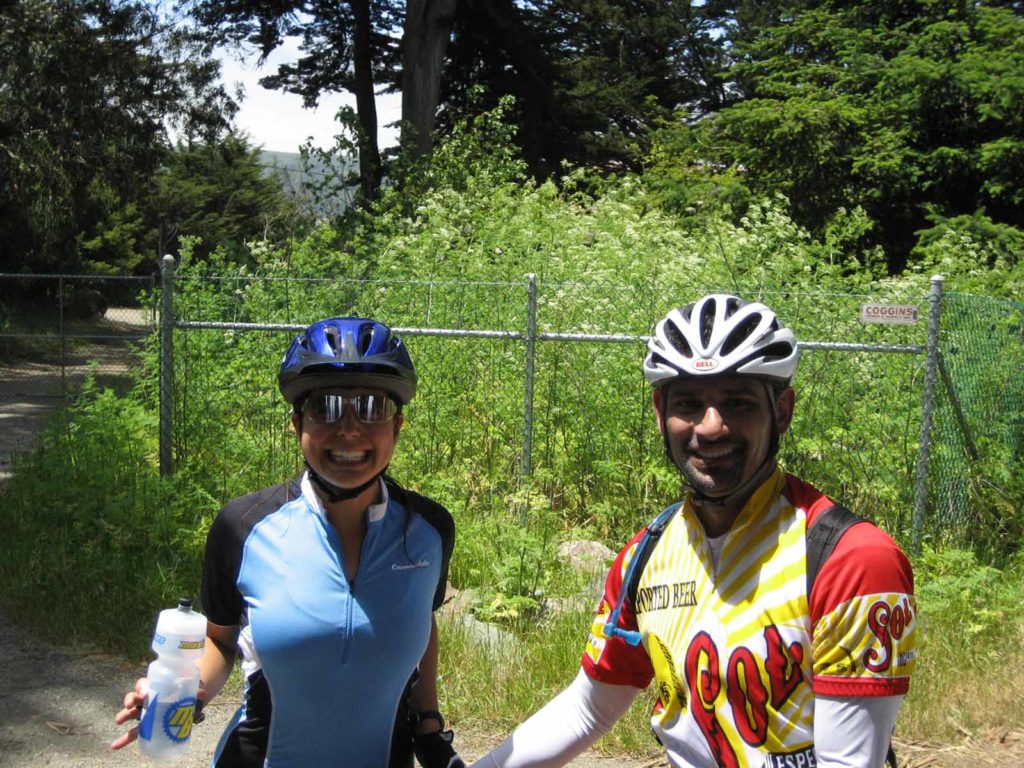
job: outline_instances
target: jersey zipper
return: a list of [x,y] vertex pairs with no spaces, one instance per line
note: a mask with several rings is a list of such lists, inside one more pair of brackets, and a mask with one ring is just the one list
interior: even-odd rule
[[352,644],[353,632],[353,606],[355,598],[355,587],[354,582],[350,582],[350,595],[347,604],[347,613],[345,625],[345,630],[342,647],[341,662],[343,664],[347,663],[349,658]]
[[345,602],[343,626],[341,632],[341,654],[339,663],[346,664],[349,658],[353,639],[353,621],[355,594],[355,578],[349,579],[341,538],[336,530],[324,514],[321,521],[327,537],[330,542],[336,556],[336,564],[345,583],[348,588],[348,598]]
[[360,574],[370,560],[372,545],[376,538],[377,526],[368,521],[365,534],[360,553],[359,564],[355,576],[349,579],[340,540],[332,525],[331,529],[337,539],[339,562],[343,576],[348,584],[349,590],[349,599],[347,603],[341,659],[340,663],[344,664],[348,662],[353,644],[354,631],[353,626],[354,607],[356,595],[356,584]]

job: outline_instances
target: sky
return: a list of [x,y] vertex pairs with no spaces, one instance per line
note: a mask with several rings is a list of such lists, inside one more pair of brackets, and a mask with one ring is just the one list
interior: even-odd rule
[[[258,84],[258,79],[275,72],[279,63],[297,60],[299,53],[297,39],[292,38],[272,53],[262,67],[257,67],[257,57],[253,55],[244,61],[238,61],[232,53],[221,53],[222,77],[230,94],[234,92],[234,85],[239,82],[244,86],[245,96],[235,120],[236,128],[245,131],[253,145],[261,145],[265,151],[298,152],[299,147],[311,135],[316,146],[323,148],[333,146],[338,127],[333,117],[342,104],[354,106],[354,97],[350,94],[333,94],[322,98],[316,110],[303,108],[300,96],[265,89]],[[396,121],[400,114],[400,94],[377,95],[378,140],[382,149],[395,143],[396,130],[382,128],[387,123]]]

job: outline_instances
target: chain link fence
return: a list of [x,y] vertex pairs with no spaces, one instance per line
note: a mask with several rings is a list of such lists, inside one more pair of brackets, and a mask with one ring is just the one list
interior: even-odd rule
[[[190,287],[175,287],[173,464],[232,468],[231,480],[245,473],[244,487],[255,488],[297,471],[300,458],[274,383],[280,356],[294,334],[319,317],[352,314],[382,319],[405,336],[422,378],[419,393],[407,412],[407,425],[394,469],[448,500],[485,493],[500,494],[512,507],[525,478],[543,490],[546,503],[585,524],[596,519],[618,531],[631,529],[678,491],[678,480],[666,464],[640,365],[651,324],[671,308],[718,286],[551,284],[532,278],[522,283],[451,283],[335,280],[267,281],[250,277],[234,278],[229,291],[215,278],[190,278]],[[762,290],[756,297],[771,305],[803,342],[804,355],[796,383],[798,403],[794,426],[781,447],[784,465],[917,547],[922,537],[940,537],[955,531],[969,513],[970,466],[961,460],[974,437],[970,423],[957,424],[956,413],[972,406],[956,396],[960,366],[940,377],[941,279],[930,296],[892,287],[871,296]],[[208,424],[218,408],[235,419],[235,436],[261,445],[256,463],[243,461],[252,448],[233,439],[211,439]],[[908,308],[917,320],[904,324],[869,324],[861,318],[865,305]],[[252,364],[220,382],[225,370],[209,361],[230,347]],[[971,297],[956,297],[956,308],[973,306]],[[944,334],[959,333],[959,319]],[[228,475],[216,479],[228,491]]]
[[0,403],[14,401],[35,402],[65,399],[74,392],[88,373],[93,371],[102,384],[111,385],[127,380],[136,360],[135,353],[156,327],[156,313],[144,297],[153,296],[157,278],[121,277],[104,277],[64,274],[30,275],[0,274]]
[[942,355],[938,369],[944,384],[937,414],[929,481],[931,505],[935,515],[949,526],[977,539],[1005,536],[1024,542],[1021,508],[1024,492],[1024,302],[952,293],[944,299],[942,318]]
[[79,275],[38,275],[0,274],[0,483],[12,475],[14,456],[34,445],[52,415],[74,395],[91,372],[100,386],[113,386],[123,390],[132,385],[132,369],[138,367],[138,350],[155,328],[156,315],[151,308],[140,304],[140,295],[152,295],[156,280],[149,278],[101,278]]
[[[43,293],[49,308],[0,326],[4,365],[0,396],[65,396],[92,362],[98,375],[117,380],[146,337],[160,341],[160,462],[163,472],[187,471],[220,499],[296,474],[302,461],[276,383],[276,366],[293,335],[317,318],[350,314],[380,318],[404,335],[420,374],[420,390],[409,408],[393,472],[453,504],[504,504],[525,515],[531,502],[523,490],[539,491],[544,504],[586,526],[629,532],[678,492],[678,478],[666,463],[640,365],[651,326],[671,308],[721,286],[630,284],[564,284],[540,280],[500,283],[268,278],[251,275],[174,274],[173,262],[164,261],[163,290],[148,279],[0,275],[2,307],[18,307],[17,297]],[[904,541],[954,537],[973,526],[1000,525],[1017,515],[1021,480],[997,472],[1019,461],[1024,443],[1024,304],[959,294],[944,295],[933,282],[933,296],[889,286],[869,295],[768,291],[743,294],[767,302],[801,339],[804,351],[795,386],[798,394],[795,421],[781,448],[784,465],[858,512],[871,516]],[[909,307],[917,321],[900,324],[862,322],[864,306]],[[30,371],[37,364],[61,371],[61,386],[53,393],[33,386]],[[1008,514],[987,520],[983,511],[1002,504]]]

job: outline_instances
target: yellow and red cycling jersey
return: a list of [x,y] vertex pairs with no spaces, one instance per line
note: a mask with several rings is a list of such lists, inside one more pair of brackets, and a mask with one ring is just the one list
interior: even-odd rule
[[623,585],[624,574],[643,532],[637,534],[619,554],[611,568],[582,661],[585,671],[597,681],[646,687],[655,677],[659,700],[651,723],[673,762],[680,765],[759,766],[813,766],[814,694],[841,697],[900,695],[906,693],[915,658],[916,611],[910,562],[889,536],[870,523],[849,528],[818,573],[811,595],[807,595],[806,534],[808,524],[833,502],[811,486],[778,470],[748,501],[725,538],[715,568],[706,534],[687,499],[668,525],[644,568],[633,607],[626,601],[618,625],[642,633],[642,645],[632,647],[618,638],[605,639],[602,630]]

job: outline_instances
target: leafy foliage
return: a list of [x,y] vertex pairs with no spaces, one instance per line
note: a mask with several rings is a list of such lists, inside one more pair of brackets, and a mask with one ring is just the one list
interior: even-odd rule
[[247,258],[247,243],[253,241],[283,242],[289,235],[301,233],[312,225],[295,200],[287,197],[276,174],[265,174],[259,150],[252,148],[244,138],[228,137],[217,143],[180,144],[167,153],[165,162],[155,175],[153,193],[148,201],[149,216],[156,221],[160,237],[159,253],[178,252],[179,237],[197,238],[190,249],[193,257],[204,258],[217,248],[222,249],[231,262],[244,262]]
[[[1014,685],[1007,686],[1004,676],[991,674],[991,669],[1016,669],[1021,660],[1019,609],[1021,591],[1024,587],[1024,569],[1019,558],[1004,569],[997,569],[979,561],[973,553],[955,549],[926,550],[915,564],[915,580],[922,638],[916,676],[921,680],[911,686],[903,731],[954,735],[958,730],[985,727],[1013,727],[1021,716],[1022,702]],[[983,690],[986,703],[983,714],[962,699],[961,692],[968,686]],[[939,709],[927,706],[926,699],[932,696],[939,685],[947,692]]]
[[148,6],[117,0],[19,0],[0,6],[0,176],[5,180],[0,193],[0,269],[7,271],[75,271],[87,267],[120,272],[135,270],[143,256],[139,235],[145,229],[142,214],[150,178],[161,163],[166,148],[165,121],[175,125],[183,136],[213,138],[224,129],[235,108],[217,83],[218,63],[195,55],[188,37],[168,26]]
[[714,37],[713,23],[699,8],[688,2],[623,2],[619,0],[565,0],[519,3],[503,0],[464,4],[455,26],[443,96],[441,128],[449,131],[470,102],[467,97],[476,85],[485,92],[484,106],[493,109],[503,97],[514,96],[517,106],[514,118],[527,164],[533,177],[544,178],[560,173],[562,162],[612,169],[636,168],[646,150],[650,125],[683,105],[700,114],[725,99],[716,76],[725,59]]
[[[175,601],[182,594],[197,595],[203,542],[218,503],[186,477],[161,478],[153,471],[157,414],[132,395],[120,398],[111,390],[100,390],[91,378],[83,387],[74,406],[52,422],[40,450],[18,462],[16,475],[2,492],[6,536],[5,555],[0,565],[0,589],[5,609],[56,636],[99,645],[140,656],[146,652],[151,625],[140,619]],[[42,604],[51,608],[38,613]]]
[[[923,344],[923,325],[899,331],[859,323],[857,293],[896,302],[922,301],[933,267],[948,273],[950,284],[978,285],[976,251],[968,239],[943,251],[943,261],[898,279],[879,276],[878,255],[854,248],[865,226],[861,210],[837,216],[824,239],[816,239],[786,216],[784,199],[756,203],[737,225],[722,216],[704,217],[699,226],[684,226],[651,204],[636,180],[604,181],[599,195],[583,173],[568,178],[565,188],[525,181],[525,167],[508,150],[508,129],[499,110],[458,131],[417,174],[420,184],[391,189],[371,212],[351,222],[339,249],[339,234],[326,227],[288,251],[255,251],[253,267],[233,268],[218,259],[183,263],[177,312],[187,319],[304,324],[315,317],[341,313],[368,314],[408,328],[525,329],[523,282],[529,272],[537,276],[539,331],[644,334],[659,315],[704,290],[722,289],[767,299],[803,339]],[[605,539],[620,539],[641,524],[644,513],[678,491],[671,472],[665,471],[635,346],[543,343],[537,349],[533,434],[538,449],[529,491],[550,499],[564,525],[585,527]],[[796,426],[785,444],[786,464],[901,536],[909,536],[920,412],[919,364],[914,358],[808,351],[804,359]],[[411,343],[424,379],[395,468],[407,477],[432,478],[439,494],[458,508],[510,508],[521,492],[522,349],[515,341],[420,338]],[[223,466],[238,492],[272,480],[296,465],[282,414],[274,416],[273,370],[286,337],[269,343],[264,335],[191,331],[181,338],[190,358],[206,362],[181,373],[188,393],[180,417],[181,454],[204,473]],[[962,437],[952,434],[949,453],[937,452],[950,482],[966,470],[956,459]],[[211,436],[203,426],[210,418],[228,420],[240,429]],[[976,370],[992,377],[995,360],[977,360]],[[998,280],[1020,280],[1017,265]],[[508,581],[495,571],[492,584]]]
[[1018,234],[1022,226],[1019,183],[1024,133],[1020,107],[1024,72],[1024,19],[1013,9],[985,4],[839,4],[814,2],[769,24],[746,30],[750,35],[735,45],[736,62],[728,73],[742,89],[744,97],[695,126],[668,126],[657,139],[652,179],[667,189],[669,202],[681,209],[707,202],[706,183],[689,192],[671,181],[684,169],[681,180],[707,178],[722,183],[726,201],[744,203],[747,193],[781,192],[791,201],[793,217],[819,234],[839,207],[862,207],[874,225],[865,242],[884,246],[892,273],[902,271],[929,216],[940,216],[950,223],[981,213]]

